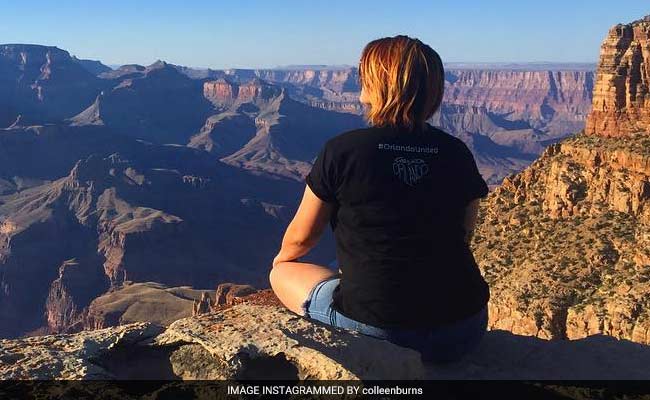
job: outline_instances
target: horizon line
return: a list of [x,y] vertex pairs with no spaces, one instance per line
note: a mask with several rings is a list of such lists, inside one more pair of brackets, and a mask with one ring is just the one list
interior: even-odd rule
[[[14,42],[12,43],[2,43],[0,46],[19,45],[34,46],[53,47],[67,52],[71,56],[83,60],[97,61],[113,69],[126,65],[140,65],[144,66],[151,65],[158,61],[163,61],[169,64],[199,70],[249,70],[272,69],[280,70],[283,69],[291,69],[315,67],[323,68],[355,68],[358,63],[319,63],[309,64],[292,63],[272,66],[232,66],[222,67],[196,66],[180,63],[170,62],[160,59],[148,64],[144,64],[129,62],[125,63],[109,62],[104,61],[99,58],[87,58],[74,54],[70,51],[56,45],[47,45],[35,43],[22,43]],[[495,66],[510,65],[581,65],[585,66],[590,65],[596,66],[599,60],[585,61],[560,61],[538,60],[478,61],[469,61],[465,60],[461,61],[454,60],[452,61],[443,61],[443,65],[458,64]]]
[[[291,64],[271,66],[244,67],[236,66],[222,67],[194,66],[174,63],[163,60],[157,60],[149,64],[129,63],[105,63],[100,60],[92,59],[86,59],[73,55],[79,59],[97,61],[113,69],[128,65],[135,65],[148,66],[160,61],[179,67],[187,68],[197,70],[211,70],[215,71],[240,70],[279,70],[320,68],[321,69],[341,69],[356,68],[356,65],[348,64]],[[470,66],[544,66],[552,65],[563,66],[570,66],[591,67],[595,69],[599,61],[495,61],[486,62],[482,61],[447,61],[442,65],[457,66],[465,65]]]

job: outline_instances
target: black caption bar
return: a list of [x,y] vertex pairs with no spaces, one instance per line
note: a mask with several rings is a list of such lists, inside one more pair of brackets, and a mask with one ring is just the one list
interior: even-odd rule
[[490,399],[552,400],[557,399],[648,399],[650,394],[650,382],[639,381],[435,381],[248,381],[0,381],[0,399],[86,399],[90,400],[129,399],[171,400],[182,399],[370,399]]

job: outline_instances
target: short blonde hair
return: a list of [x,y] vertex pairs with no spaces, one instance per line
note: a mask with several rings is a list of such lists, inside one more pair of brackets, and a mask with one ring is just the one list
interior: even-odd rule
[[402,35],[382,38],[368,43],[363,50],[358,68],[359,78],[365,97],[370,105],[365,114],[366,119],[372,126],[396,126],[411,131],[423,125],[440,107],[444,92],[444,68],[439,55],[430,47],[419,40]]

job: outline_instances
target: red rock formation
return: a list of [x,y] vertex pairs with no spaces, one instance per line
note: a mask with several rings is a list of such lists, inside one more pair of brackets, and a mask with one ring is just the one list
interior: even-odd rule
[[238,90],[238,86],[223,79],[218,79],[220,80],[205,82],[203,86],[203,93],[206,98],[214,102],[224,103],[233,101],[237,98]]
[[212,300],[208,292],[202,292],[201,298],[193,301],[192,308],[192,315],[195,316],[208,313],[211,309],[213,305]]
[[650,15],[641,20],[628,24],[619,24],[610,29],[609,33],[601,47],[598,77],[594,91],[593,111],[587,121],[585,130],[587,134],[609,136],[625,136],[631,133],[650,131]]
[[54,333],[74,331],[82,328],[80,322],[83,317],[85,309],[93,299],[108,289],[108,279],[104,276],[102,268],[98,264],[98,260],[91,256],[84,259],[72,259],[64,261],[59,268],[59,277],[51,283],[45,306],[48,331]]
[[254,79],[241,84],[228,81],[222,78],[214,81],[205,82],[203,86],[203,95],[214,104],[229,105],[236,102],[241,103],[254,101],[258,99],[267,100],[280,94],[281,89],[277,86],[271,85],[259,79]]
[[218,285],[216,292],[215,306],[226,305],[232,305],[236,304],[240,302],[242,297],[249,295],[256,292],[255,288],[249,285],[245,285],[229,283],[223,283]]

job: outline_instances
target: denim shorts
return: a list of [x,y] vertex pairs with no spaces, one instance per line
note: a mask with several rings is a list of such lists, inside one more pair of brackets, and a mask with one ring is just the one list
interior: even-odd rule
[[336,275],[317,284],[312,290],[302,306],[305,317],[333,326],[358,332],[362,334],[389,341],[400,346],[411,348],[420,352],[423,362],[442,363],[457,361],[477,347],[485,333],[487,328],[488,318],[487,307],[465,319],[438,327],[427,329],[413,329],[381,328],[359,322],[344,315],[332,308],[332,295],[340,280]]

